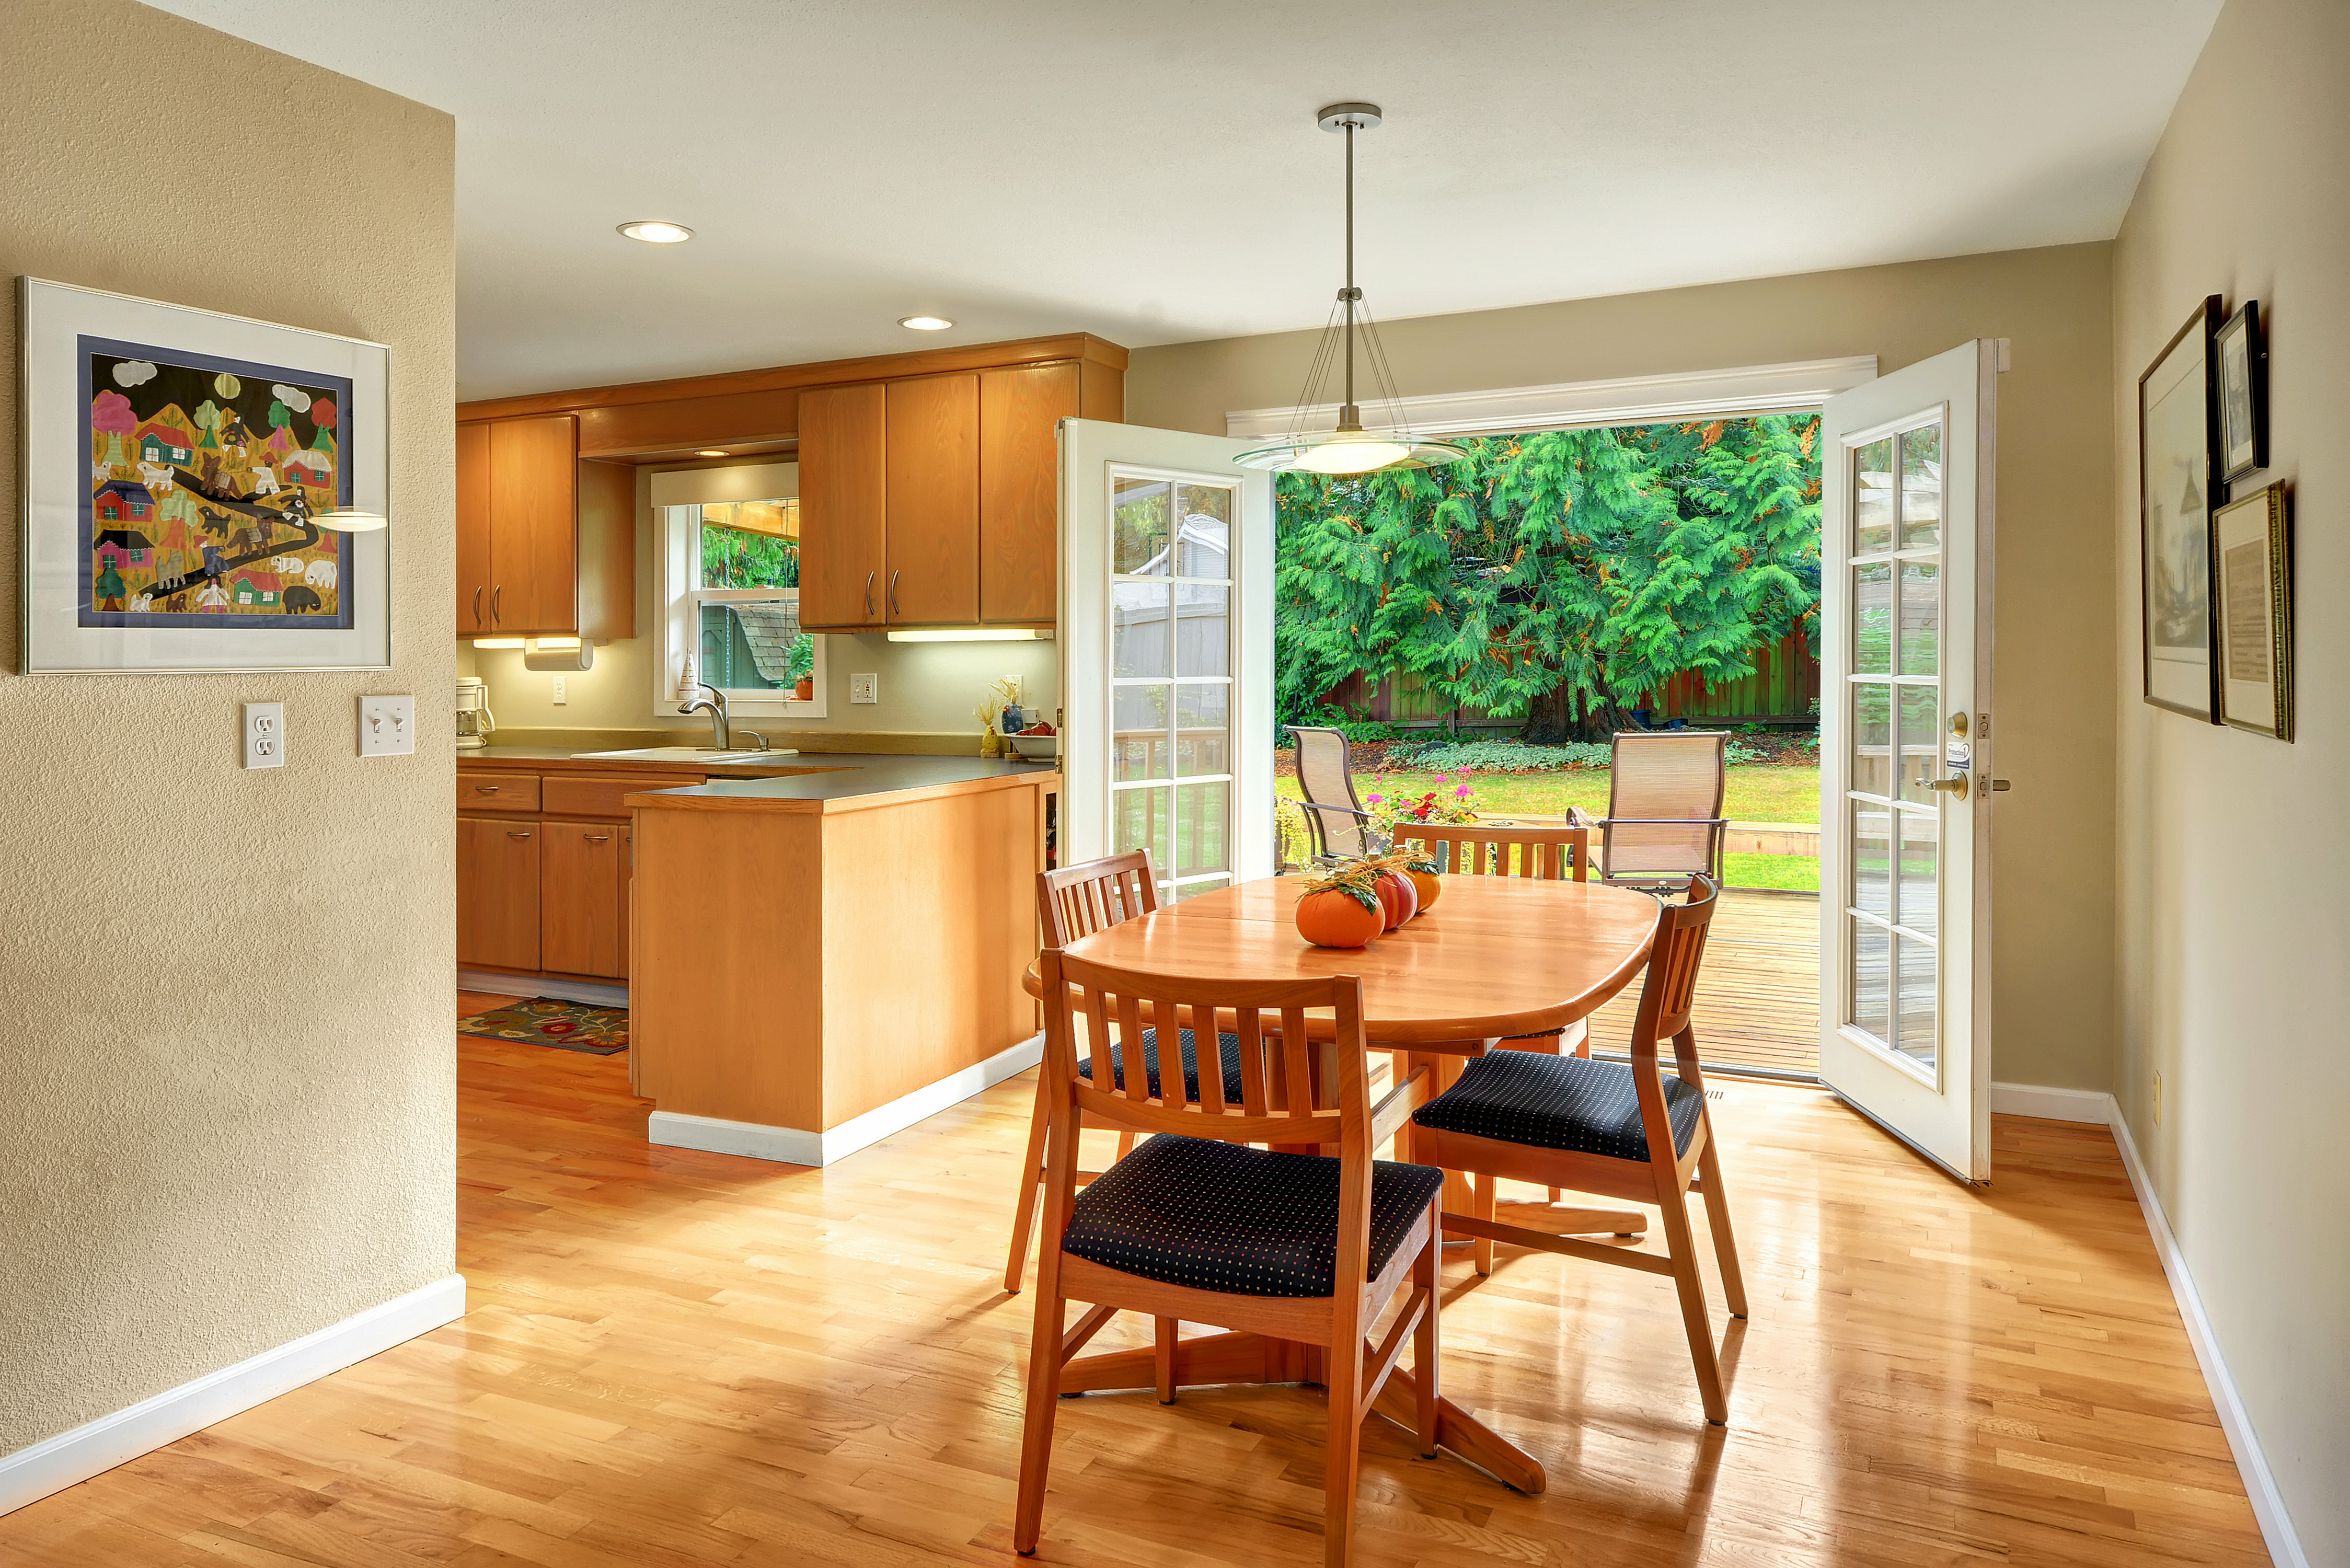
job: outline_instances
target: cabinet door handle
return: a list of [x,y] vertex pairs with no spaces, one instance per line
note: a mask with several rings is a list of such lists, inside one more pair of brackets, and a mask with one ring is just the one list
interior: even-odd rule
[[897,587],[899,572],[893,571],[889,584],[888,596],[890,613],[894,616],[900,613],[898,601]]
[[478,584],[473,590],[472,602],[473,613],[477,628],[482,625],[482,600],[483,589]]
[[494,794],[500,792],[502,786],[475,784],[476,793],[487,794]]
[[502,585],[496,585],[492,591],[492,620],[494,625],[501,619],[501,610]]
[[876,574],[869,571],[865,587],[865,610],[868,619],[874,613],[873,590]]
[[598,844],[609,841],[610,836],[607,835],[582,835],[586,841]]
[[509,830],[506,835],[509,838],[517,839],[528,839],[532,835],[526,831],[516,831]]

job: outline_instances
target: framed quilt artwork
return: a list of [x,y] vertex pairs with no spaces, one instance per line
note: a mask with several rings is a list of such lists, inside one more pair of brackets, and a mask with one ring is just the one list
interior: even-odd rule
[[388,350],[381,345],[25,277],[21,280],[24,672],[203,672],[388,668],[390,662],[387,433]]

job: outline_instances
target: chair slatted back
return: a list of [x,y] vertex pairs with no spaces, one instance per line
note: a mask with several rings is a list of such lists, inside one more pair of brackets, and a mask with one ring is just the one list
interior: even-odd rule
[[1685,903],[1661,902],[1630,1041],[1632,1057],[1654,1061],[1660,1043],[1679,1036],[1689,1026],[1710,923],[1719,905],[1719,886],[1702,873],[1691,876]]
[[1443,872],[1451,873],[1586,881],[1589,865],[1588,829],[1581,826],[1549,827],[1518,824],[1424,824],[1399,822],[1393,835],[1399,848],[1411,842],[1423,846]]
[[1343,733],[1330,727],[1289,726],[1296,743],[1298,777],[1304,796],[1302,806],[1319,855],[1359,856],[1368,849],[1364,815],[1352,781],[1350,746]]
[[1055,949],[1139,915],[1155,911],[1159,908],[1155,868],[1147,848],[1038,874],[1038,907],[1044,948]]
[[1717,874],[1728,735],[1720,732],[1682,731],[1647,733],[1617,732],[1612,742],[1608,826],[1603,844],[1602,877]]

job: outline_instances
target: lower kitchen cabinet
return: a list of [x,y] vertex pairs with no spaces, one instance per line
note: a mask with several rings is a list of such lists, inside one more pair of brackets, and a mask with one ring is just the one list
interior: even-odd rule
[[546,971],[603,978],[625,978],[628,972],[629,826],[623,823],[545,819],[541,821],[539,963]]
[[459,962],[495,968],[536,971],[541,967],[542,923],[540,824],[529,819],[460,815],[457,820],[457,947]]

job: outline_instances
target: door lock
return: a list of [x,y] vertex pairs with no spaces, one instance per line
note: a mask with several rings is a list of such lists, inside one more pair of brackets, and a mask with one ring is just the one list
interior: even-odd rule
[[1988,781],[1987,789],[1991,792],[2002,793],[2008,792],[2012,787],[2011,781],[1999,778],[1994,778]]
[[1929,781],[1924,785],[1928,790],[1950,794],[1956,799],[1962,802],[1968,799],[1970,792],[1969,778],[1964,774],[1950,778]]

